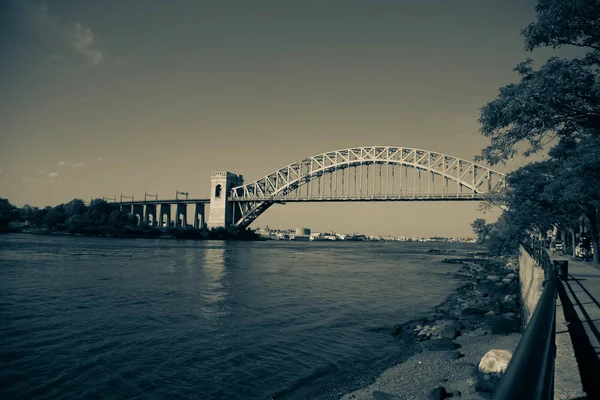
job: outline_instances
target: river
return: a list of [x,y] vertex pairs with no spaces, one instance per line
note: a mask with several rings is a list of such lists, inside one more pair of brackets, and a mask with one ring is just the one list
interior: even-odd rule
[[[241,242],[122,239],[6,234],[0,236],[0,397],[4,399],[67,399],[102,398],[125,399],[167,398],[174,399],[268,399],[276,392],[322,384],[375,361],[403,352],[391,330],[394,325],[422,315],[444,300],[461,282],[453,277],[457,265],[439,263],[444,256],[427,252],[430,248],[455,249],[462,252],[478,250],[473,244],[385,242]],[[288,398],[302,397],[289,390]]]

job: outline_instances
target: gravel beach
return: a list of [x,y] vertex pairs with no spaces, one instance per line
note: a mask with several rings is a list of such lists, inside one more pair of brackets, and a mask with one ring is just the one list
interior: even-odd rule
[[519,342],[521,335],[516,333],[507,335],[464,336],[456,338],[456,342],[462,346],[458,349],[462,357],[452,360],[447,359],[448,353],[443,352],[427,351],[414,355],[404,362],[388,369],[377,378],[376,382],[363,389],[344,395],[341,399],[348,400],[427,399],[432,390],[441,386],[455,394],[452,398],[470,399],[489,398],[486,393],[476,393],[475,386],[474,371],[484,354],[491,349],[504,349],[513,352]]
[[451,259],[446,262],[462,264],[457,275],[468,282],[445,302],[435,309],[430,318],[409,322],[397,327],[394,333],[405,338],[413,337],[422,351],[411,356],[405,361],[385,370],[370,385],[340,396],[345,400],[441,399],[449,397],[464,399],[490,399],[499,375],[483,373],[477,369],[481,359],[489,351],[495,349],[507,350],[513,353],[520,340],[521,322],[518,273],[515,260],[482,259],[470,260]]

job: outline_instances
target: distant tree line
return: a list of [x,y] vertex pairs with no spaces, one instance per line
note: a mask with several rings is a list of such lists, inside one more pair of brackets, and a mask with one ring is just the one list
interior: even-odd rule
[[472,225],[480,243],[486,243],[492,252],[500,254],[515,252],[521,238],[532,234],[542,238],[551,230],[558,230],[559,236],[573,254],[576,245],[588,246],[588,254],[593,250],[595,264],[599,264],[600,218],[600,2],[596,0],[540,0],[536,6],[537,20],[522,31],[525,41],[525,49],[529,51],[542,47],[577,46],[587,51],[582,57],[570,59],[552,57],[536,71],[531,58],[515,67],[521,81],[502,87],[496,99],[482,107],[480,118],[482,135],[490,138],[490,145],[484,149],[478,159],[486,161],[493,165],[508,160],[521,152],[525,155],[533,154],[547,146],[552,146],[545,161],[529,163],[508,175],[505,197],[500,205],[505,210],[496,223],[488,225],[483,219],[476,220]]
[[52,207],[39,208],[28,205],[19,208],[11,204],[8,199],[0,198],[0,228],[5,231],[15,224],[30,231],[42,230],[50,232],[60,232],[72,234],[91,235],[104,235],[122,237],[167,237],[187,239],[229,239],[258,240],[258,235],[247,229],[232,229],[218,228],[209,230],[205,228],[197,229],[189,227],[181,228],[161,228],[140,224],[137,216],[125,213],[115,203],[109,203],[102,199],[92,200],[88,206],[81,199],[74,199],[69,202]]

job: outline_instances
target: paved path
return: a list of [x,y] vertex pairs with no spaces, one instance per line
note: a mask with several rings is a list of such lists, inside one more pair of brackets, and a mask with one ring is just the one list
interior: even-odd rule
[[[552,260],[568,260],[568,279],[562,279],[558,289],[569,334],[570,334],[584,390],[585,390],[590,398],[600,399],[600,269],[589,262],[578,261],[569,256],[556,255],[550,256]],[[560,327],[556,326],[559,332]]]

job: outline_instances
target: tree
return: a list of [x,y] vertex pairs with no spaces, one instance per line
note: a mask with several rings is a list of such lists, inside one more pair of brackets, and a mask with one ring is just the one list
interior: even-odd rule
[[488,224],[484,219],[478,218],[471,225],[472,228],[477,237],[477,243],[483,245],[488,241],[489,237],[489,233],[493,226],[493,224]]
[[500,217],[497,222],[492,225],[487,246],[490,254],[499,256],[502,255],[513,255],[517,253],[521,239],[525,236],[526,231],[518,226],[513,219],[513,214],[509,211],[505,211]]
[[518,250],[520,240],[525,234],[525,230],[520,228],[517,223],[513,220],[513,214],[509,211],[504,211],[496,223],[487,223],[482,219],[476,219],[471,225],[478,238],[477,242],[486,246],[489,253],[496,256],[505,255],[514,255]]
[[74,215],[82,215],[87,212],[87,208],[85,204],[82,200],[78,199],[74,199],[65,205],[65,210],[68,216],[70,217]]
[[569,60],[553,58],[537,71],[533,70],[531,58],[515,67],[522,80],[516,84],[510,84],[500,89],[500,93],[496,99],[482,107],[479,121],[482,125],[480,129],[483,135],[490,139],[491,144],[482,150],[479,160],[485,160],[493,165],[518,155],[518,145],[524,142],[527,146],[523,154],[527,156],[533,154],[556,139],[569,139],[600,134],[600,88],[598,70],[600,52],[591,55],[582,60]]
[[554,139],[560,140],[600,135],[600,2],[596,0],[539,0],[536,8],[538,20],[523,30],[526,49],[530,51],[543,46],[558,47],[568,45],[591,48],[590,52],[580,59],[551,58],[537,72],[533,68],[533,61],[529,59],[515,67],[521,82],[503,87],[496,99],[482,107],[479,121],[482,125],[481,133],[490,139],[491,144],[482,150],[479,160],[485,160],[495,165],[518,154],[518,145],[526,144],[525,155],[533,154]]
[[[550,153],[560,167],[556,179],[549,187],[548,192],[556,196],[560,204],[568,206],[569,212],[573,217],[583,214],[589,223],[592,244],[594,249],[594,263],[600,265],[600,137],[589,137],[579,141],[566,142],[554,148]],[[577,219],[572,222],[577,225]]]
[[[582,215],[588,220],[595,254],[594,262],[599,263],[600,218],[600,0],[539,0],[536,8],[537,20],[522,31],[525,41],[525,49],[529,51],[542,47],[575,46],[590,49],[583,57],[571,59],[553,57],[535,71],[531,58],[515,67],[521,81],[501,88],[496,99],[482,107],[480,118],[482,134],[490,139],[490,145],[483,149],[478,159],[497,164],[515,156],[525,146],[523,154],[530,155],[540,150],[550,143],[555,143],[546,162],[528,164],[507,176],[507,198],[508,210],[503,216],[506,222],[510,222],[517,235],[532,229],[543,235],[550,226],[557,226],[570,231],[574,243],[575,230]],[[498,222],[490,233],[490,243],[498,227]]]
[[62,228],[64,223],[68,220],[68,216],[65,209],[65,204],[61,204],[57,206],[49,209],[48,213],[44,216],[43,223],[44,226],[50,229],[58,229]]
[[522,32],[526,40],[525,45],[526,50],[531,51],[536,48],[550,46],[554,48],[569,45],[581,47],[588,47],[600,51],[600,36],[597,29],[600,25],[600,2],[596,0],[539,0],[536,7],[537,21],[527,26]]
[[25,221],[34,226],[42,226],[44,217],[48,212],[44,209],[39,209],[38,207],[34,207],[26,204],[19,210],[20,218]]
[[19,213],[17,208],[8,201],[8,199],[0,198],[0,227],[6,227],[11,222],[15,221],[19,219]]
[[520,231],[531,230],[543,235],[556,221],[554,210],[560,207],[545,195],[547,188],[555,179],[555,174],[553,162],[545,161],[546,162],[531,163],[511,173],[506,177],[508,189],[506,193],[506,198],[508,207],[511,212],[511,222],[515,224]]

